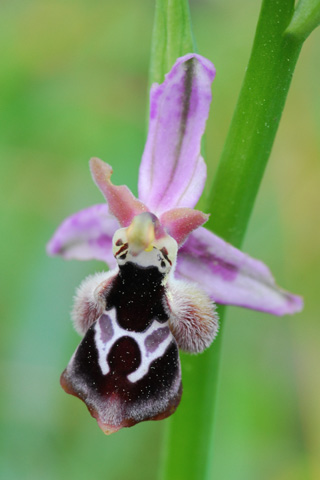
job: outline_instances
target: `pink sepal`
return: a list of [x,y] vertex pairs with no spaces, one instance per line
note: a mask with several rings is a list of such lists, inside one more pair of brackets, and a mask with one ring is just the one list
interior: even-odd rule
[[160,217],[160,221],[167,231],[177,242],[180,247],[183,244],[192,231],[193,231],[205,223],[208,219],[209,215],[199,211],[188,208],[175,208],[163,213]]
[[139,214],[148,211],[147,207],[140,201],[136,199],[128,187],[124,185],[118,186],[113,185],[110,179],[113,172],[112,168],[108,164],[97,158],[92,158],[90,161],[90,168],[93,179],[96,184],[101,191],[108,203],[110,213],[116,217],[123,228],[129,225],[134,217]]
[[215,75],[215,69],[212,63],[203,57],[192,53],[179,58],[166,76],[163,84],[153,84],[150,93],[150,112],[148,136],[140,167],[139,180],[139,198],[148,205],[151,211],[158,215],[171,208],[180,207],[194,207],[199,199],[204,187],[206,176],[206,165],[200,153],[201,147],[201,141],[209,111],[211,96],[211,84]]

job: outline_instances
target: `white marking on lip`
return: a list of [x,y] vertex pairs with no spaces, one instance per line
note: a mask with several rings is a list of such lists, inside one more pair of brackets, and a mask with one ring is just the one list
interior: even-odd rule
[[103,375],[107,375],[110,371],[110,367],[107,360],[108,354],[112,346],[116,341],[125,336],[135,340],[139,347],[141,355],[141,362],[138,368],[127,376],[128,380],[133,383],[143,378],[148,371],[152,362],[163,355],[170,344],[173,340],[173,337],[170,331],[168,336],[161,342],[153,352],[148,352],[145,343],[145,339],[154,332],[159,329],[168,326],[168,322],[161,323],[155,319],[153,321],[147,330],[140,332],[128,331],[119,326],[116,316],[116,308],[110,309],[112,310],[104,311],[102,315],[107,315],[111,320],[114,333],[112,337],[108,341],[104,343],[101,338],[101,327],[99,321],[101,317],[97,320],[95,327],[95,344],[98,351],[98,362]]

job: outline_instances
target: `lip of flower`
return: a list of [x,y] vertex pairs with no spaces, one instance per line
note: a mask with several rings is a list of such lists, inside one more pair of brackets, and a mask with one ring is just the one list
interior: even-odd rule
[[215,70],[211,62],[196,54],[189,54],[177,60],[161,85],[152,85],[150,96],[150,116],[148,136],[139,171],[139,199],[135,198],[126,186],[114,186],[110,180],[112,168],[97,158],[90,161],[91,172],[94,180],[106,199],[107,204],[90,207],[66,219],[57,230],[46,249],[50,255],[60,255],[66,258],[104,260],[112,269],[116,264],[112,252],[112,236],[119,226],[128,226],[136,215],[148,211],[156,214],[164,228],[177,242],[180,247],[175,274],[179,278],[191,279],[204,289],[215,302],[240,306],[279,315],[301,311],[303,304],[301,297],[289,293],[277,286],[269,270],[263,263],[248,256],[201,226],[208,219],[207,215],[193,209],[202,192],[206,176],[206,167],[200,153],[201,138],[204,131],[211,98],[211,83],[215,75]]

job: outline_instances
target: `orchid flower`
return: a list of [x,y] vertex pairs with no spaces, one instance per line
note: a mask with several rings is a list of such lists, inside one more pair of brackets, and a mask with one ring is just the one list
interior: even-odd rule
[[203,227],[209,215],[193,209],[200,197],[206,180],[206,165],[199,151],[211,100],[211,84],[215,75],[215,68],[207,59],[195,54],[189,54],[178,59],[161,85],[155,84],[151,87],[149,131],[139,173],[139,200],[124,186],[116,186],[111,183],[112,168],[97,158],[90,159],[91,175],[108,203],[87,208],[66,219],[56,231],[47,248],[49,255],[60,255],[67,259],[95,259],[105,261],[112,270],[91,276],[80,285],[75,298],[73,317],[75,327],[84,337],[61,377],[61,384],[66,391],[82,399],[105,433],[110,433],[144,420],[165,418],[174,412],[179,403],[182,390],[178,348],[193,353],[199,353],[209,346],[217,334],[218,322],[214,302],[245,307],[278,315],[299,312],[302,307],[302,298],[278,288],[269,270],[263,263],[248,256]]

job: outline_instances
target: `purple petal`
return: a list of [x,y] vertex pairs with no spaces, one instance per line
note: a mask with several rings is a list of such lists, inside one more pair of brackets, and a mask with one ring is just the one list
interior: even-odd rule
[[107,263],[111,268],[115,266],[116,262],[112,253],[112,238],[114,233],[119,227],[119,222],[109,213],[107,204],[99,204],[80,211],[64,220],[58,228],[47,246],[47,253],[50,255],[60,255],[66,259],[88,260],[93,259],[101,260]]
[[211,100],[211,84],[215,75],[214,65],[206,59],[196,54],[189,54],[177,60],[161,85],[156,84],[152,86],[150,97],[150,109],[149,132],[140,168],[139,179],[139,197],[151,210],[158,214],[175,207],[194,207],[198,200],[203,190],[206,177],[206,166],[200,154],[201,138],[203,134]]
[[277,315],[292,314],[301,310],[303,306],[302,298],[283,290],[276,285],[269,269],[260,261],[253,259],[204,228],[200,228],[193,232],[178,253],[177,276],[200,284],[213,300],[219,303],[240,306],[270,313]]

